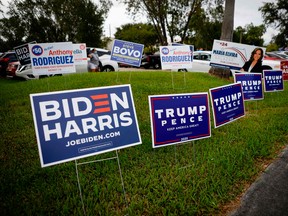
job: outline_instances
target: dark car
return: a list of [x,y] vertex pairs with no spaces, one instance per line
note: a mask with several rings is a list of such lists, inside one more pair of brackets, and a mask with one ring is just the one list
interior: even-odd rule
[[17,57],[15,52],[11,51],[13,52],[4,52],[0,57],[0,76],[5,77],[6,75],[6,70],[8,66],[8,65],[10,62],[14,62],[18,61]]
[[148,54],[143,55],[141,62],[141,67],[145,67],[143,68],[148,69],[152,67],[152,68],[157,69],[161,69],[161,65],[160,54],[161,53],[157,52],[152,55],[146,55]]

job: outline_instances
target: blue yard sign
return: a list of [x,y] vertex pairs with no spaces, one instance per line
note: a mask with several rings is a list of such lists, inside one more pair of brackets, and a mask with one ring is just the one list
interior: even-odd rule
[[206,138],[211,136],[210,115],[209,106],[208,93],[200,93],[194,94],[190,93],[188,94],[182,94],[149,96],[150,113],[152,137],[153,148],[162,147],[168,145]]
[[235,78],[234,76],[235,82],[236,83],[240,83],[242,86],[243,93],[244,99],[245,101],[252,100],[259,100],[264,98],[262,82],[262,74],[260,73],[235,73]]
[[81,89],[67,91],[32,94],[30,96],[39,151],[41,163],[41,166],[44,167],[69,161],[94,155],[127,147],[142,143],[141,139],[130,85],[120,85],[122,86],[103,87],[99,88]]
[[238,119],[241,117],[245,116],[244,100],[243,97],[242,88],[240,83],[234,83],[236,84],[232,84],[219,87],[210,89],[210,96],[213,109],[214,117],[214,124],[215,128],[216,128],[229,123]]
[[281,70],[265,70],[263,71],[264,81],[264,86],[265,92],[271,92],[282,91],[284,90],[283,79],[283,71]]
[[118,40],[115,39],[114,42],[111,55],[111,60],[112,60],[129,65],[139,67],[141,63],[142,55],[144,47],[144,45],[136,43],[126,41]]

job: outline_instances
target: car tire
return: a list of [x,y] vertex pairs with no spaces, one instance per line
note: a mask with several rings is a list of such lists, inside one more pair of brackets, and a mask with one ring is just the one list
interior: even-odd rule
[[187,72],[187,69],[183,68],[182,69],[178,69],[178,72]]
[[153,68],[156,69],[161,69],[161,65],[158,63],[156,63]]
[[102,73],[103,72],[110,72],[115,71],[114,67],[110,66],[111,65],[107,65],[101,68]]

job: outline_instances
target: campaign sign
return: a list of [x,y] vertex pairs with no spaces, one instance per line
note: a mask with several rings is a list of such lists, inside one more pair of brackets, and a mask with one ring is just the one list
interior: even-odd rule
[[193,140],[206,138],[211,136],[210,115],[209,106],[208,93],[200,93],[194,94],[190,93],[188,94],[160,95],[149,96],[149,101],[151,125],[153,148],[161,147],[178,143],[187,142]]
[[214,124],[215,128],[219,127],[226,124],[230,123],[244,116],[245,116],[245,112],[243,95],[242,88],[240,83],[236,83],[228,85],[210,89],[210,96],[212,104],[214,116]]
[[263,71],[264,79],[264,86],[265,92],[283,91],[284,90],[283,79],[283,72],[280,70],[265,70]]
[[[14,50],[16,54],[18,61],[19,59],[20,65],[26,65],[31,63],[29,49],[28,43],[26,44],[24,44],[17,47],[14,47]],[[30,44],[34,44],[37,42],[35,41],[31,42],[30,43]]]
[[87,67],[87,57],[86,44],[84,43],[80,44],[73,44],[73,48],[74,64],[77,65],[86,65]]
[[111,54],[111,60],[113,60],[122,63],[134,66],[139,67],[141,63],[142,55],[144,47],[144,45],[136,43],[125,41],[115,39],[114,42]]
[[190,50],[190,46],[188,45],[183,45],[181,46],[160,46],[160,57],[161,61],[162,69],[171,69],[188,68],[192,68],[193,55],[193,51]]
[[[218,40],[214,40],[213,45],[211,58],[210,65],[213,66],[223,67],[227,67],[233,70],[239,70],[244,66],[245,62],[249,60],[252,52],[256,47],[257,46],[254,46],[243,44],[225,41]],[[265,54],[266,48],[261,47],[261,48]]]
[[242,86],[243,93],[244,99],[245,101],[250,100],[259,100],[264,98],[262,82],[262,74],[258,73],[235,73],[235,75],[234,77],[235,83],[240,83]]
[[111,151],[128,147],[142,143],[141,139],[130,85],[117,86],[74,90],[66,91],[32,94],[30,96],[31,103],[37,140],[41,163],[41,166],[44,167]]
[[281,69],[283,73],[283,80],[286,81],[288,80],[288,60],[284,60],[286,61],[281,61],[280,66]]
[[73,52],[73,46],[71,42],[61,42],[57,43],[47,43],[33,44],[29,44],[29,49],[32,68],[33,74],[38,75],[64,74],[65,73],[74,73],[76,72],[75,68]]

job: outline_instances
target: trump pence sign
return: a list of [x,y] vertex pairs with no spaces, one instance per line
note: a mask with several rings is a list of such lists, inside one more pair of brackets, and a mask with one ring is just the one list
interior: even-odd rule
[[32,94],[30,96],[39,151],[41,163],[42,167],[48,166],[98,154],[131,146],[141,144],[141,139],[130,85],[123,85],[119,86],[95,88],[46,93]]
[[150,113],[152,136],[153,148],[155,148],[199,139],[206,138],[211,136],[210,117],[208,93],[200,93],[194,94],[191,93],[187,94],[161,95],[149,96]]
[[242,88],[240,83],[234,83],[236,84],[232,84],[218,87],[210,89],[210,96],[213,109],[214,117],[214,124],[215,128],[216,128],[229,123],[238,119],[241,117],[245,116],[244,100],[243,95]]

